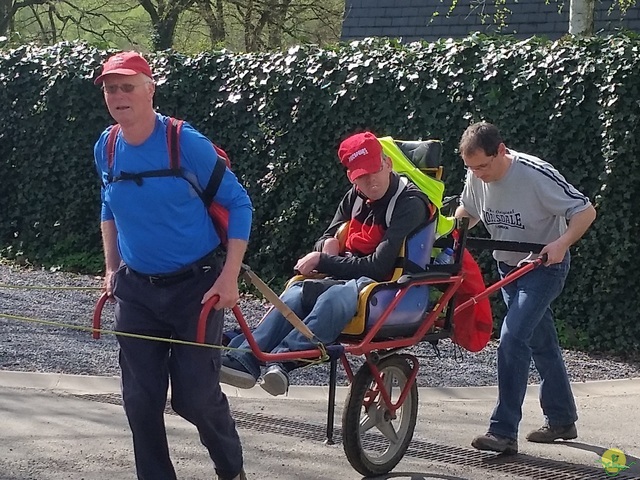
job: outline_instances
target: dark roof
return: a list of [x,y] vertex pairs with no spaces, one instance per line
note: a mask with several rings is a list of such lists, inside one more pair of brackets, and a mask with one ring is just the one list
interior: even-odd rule
[[[342,40],[360,39],[367,37],[402,37],[403,42],[408,42],[422,39],[432,41],[442,38],[466,36],[470,32],[500,33],[511,34],[519,38],[529,37],[535,34],[557,39],[568,31],[569,1],[562,5],[553,1],[533,0],[506,1],[506,8],[510,10],[505,19],[505,26],[499,30],[493,17],[496,11],[495,2],[490,0],[485,3],[474,0],[458,0],[455,9],[451,12],[447,11],[453,0],[347,0],[342,30]],[[596,31],[612,32],[622,28],[640,32],[640,6],[630,7],[622,19],[617,5],[612,8],[612,0],[595,1],[594,23]]]

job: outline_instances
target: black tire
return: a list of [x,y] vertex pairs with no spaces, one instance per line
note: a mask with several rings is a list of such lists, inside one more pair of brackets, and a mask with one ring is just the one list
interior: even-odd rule
[[[376,385],[368,365],[366,362],[358,371],[349,390],[343,413],[342,424],[343,447],[348,460],[354,469],[364,476],[384,475],[392,470],[402,459],[412,439],[417,419],[418,397],[417,385],[414,381],[404,402],[397,410],[395,419],[390,419],[382,395],[371,390]],[[411,367],[404,356],[395,354],[381,360],[377,366],[383,375],[386,387],[394,404],[398,399],[411,374]],[[364,402],[373,396],[367,411]],[[377,433],[369,432],[373,427],[377,429]]]

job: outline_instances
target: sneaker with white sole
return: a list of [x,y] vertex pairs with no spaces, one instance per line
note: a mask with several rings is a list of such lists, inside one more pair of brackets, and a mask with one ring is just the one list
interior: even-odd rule
[[261,381],[260,386],[271,395],[276,396],[287,393],[289,385],[289,378],[287,373],[283,367],[277,364],[269,366]]
[[249,389],[256,385],[257,379],[247,371],[245,367],[237,360],[227,355],[222,355],[222,363],[220,371],[220,382],[244,389]]

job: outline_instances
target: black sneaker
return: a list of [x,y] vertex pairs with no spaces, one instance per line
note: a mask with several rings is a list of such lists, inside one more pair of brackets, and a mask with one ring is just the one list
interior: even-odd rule
[[476,437],[471,444],[475,449],[486,451],[492,451],[512,455],[518,453],[518,447],[517,440],[488,432],[484,435]]
[[571,440],[577,438],[577,430],[574,422],[573,424],[562,426],[551,426],[546,424],[539,429],[531,432],[526,436],[526,439],[531,442],[540,443],[552,443],[557,440]]

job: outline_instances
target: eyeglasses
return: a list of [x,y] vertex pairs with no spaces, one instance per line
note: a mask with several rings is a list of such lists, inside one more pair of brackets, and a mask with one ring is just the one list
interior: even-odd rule
[[484,171],[488,169],[497,156],[497,154],[495,154],[491,156],[489,161],[482,164],[477,165],[473,166],[465,165],[465,169],[475,172]]
[[102,90],[108,94],[115,94],[120,90],[124,93],[131,93],[137,87],[144,85],[147,82],[140,84],[131,84],[127,83],[121,84],[102,84]]

